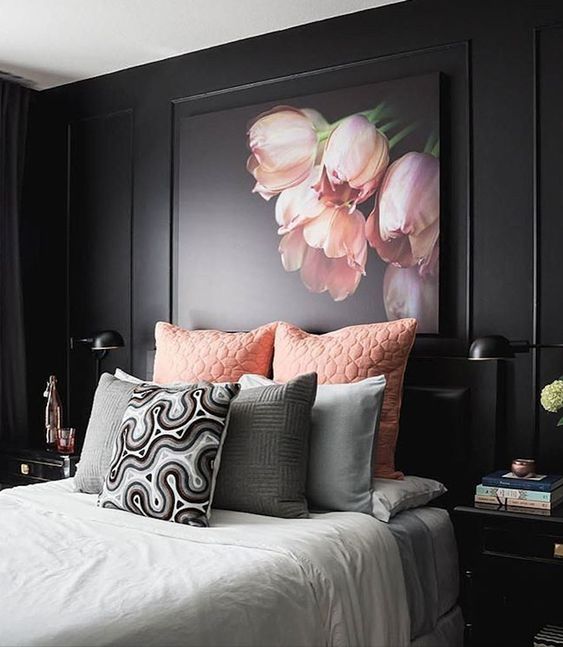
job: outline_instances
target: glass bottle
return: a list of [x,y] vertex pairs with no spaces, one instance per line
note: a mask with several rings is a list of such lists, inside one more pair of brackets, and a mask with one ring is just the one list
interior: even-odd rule
[[50,376],[47,385],[44,395],[47,399],[45,414],[46,444],[48,449],[53,449],[56,447],[57,433],[62,425],[62,406],[56,385],[57,381],[55,376]]

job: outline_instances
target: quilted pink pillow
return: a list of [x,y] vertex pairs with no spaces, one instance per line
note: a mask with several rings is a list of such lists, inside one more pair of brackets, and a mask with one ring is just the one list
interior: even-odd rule
[[203,380],[214,382],[235,382],[245,373],[256,373],[266,376],[270,375],[276,323],[269,324],[248,332],[231,333],[214,330],[188,330],[169,323],[158,322],[155,329],[156,349],[154,368],[154,381],[160,383],[183,382],[193,383]]
[[408,357],[415,338],[416,319],[403,319],[390,322],[352,326],[322,335],[310,334],[290,324],[280,322],[276,329],[273,366],[274,380],[284,382],[302,373],[317,372],[319,384],[329,384],[353,382],[381,374],[385,375],[387,382],[383,403],[379,431],[375,451],[375,477],[403,478],[403,474],[395,470],[394,460],[399,424],[403,377]]

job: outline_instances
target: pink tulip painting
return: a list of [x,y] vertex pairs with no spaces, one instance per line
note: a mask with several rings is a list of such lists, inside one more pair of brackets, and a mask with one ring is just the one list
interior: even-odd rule
[[[335,302],[344,301],[355,293],[362,279],[369,276],[368,249],[373,249],[369,268],[382,264],[383,279],[382,294],[387,318],[416,317],[422,330],[435,331],[438,326],[440,203],[440,175],[437,137],[430,136],[424,151],[410,150],[394,157],[394,147],[417,128],[416,124],[399,124],[381,104],[370,110],[348,115],[331,123],[316,109],[278,106],[257,116],[248,127],[248,146],[251,153],[246,166],[256,182],[252,190],[267,200],[276,197],[274,213],[280,238],[279,251],[283,268],[288,272],[298,272],[303,285],[312,293],[328,293]],[[402,129],[390,136],[399,125]]]

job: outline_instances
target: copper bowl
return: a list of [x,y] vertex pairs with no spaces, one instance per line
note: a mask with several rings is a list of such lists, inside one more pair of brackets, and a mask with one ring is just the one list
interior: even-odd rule
[[536,464],[534,459],[517,459],[513,459],[511,469],[514,475],[520,478],[530,477],[535,475],[536,469]]

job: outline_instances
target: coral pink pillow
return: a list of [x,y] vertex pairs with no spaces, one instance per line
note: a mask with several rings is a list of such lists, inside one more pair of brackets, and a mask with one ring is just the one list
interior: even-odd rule
[[409,354],[415,338],[416,319],[403,319],[390,322],[352,326],[322,335],[310,334],[293,325],[281,322],[277,325],[273,365],[274,380],[284,382],[302,373],[317,372],[319,384],[329,384],[353,382],[381,374],[385,375],[387,382],[375,452],[375,477],[402,478],[403,474],[395,470],[394,460],[398,431],[404,372]]
[[158,322],[155,329],[156,349],[154,368],[154,381],[160,383],[183,382],[193,383],[203,380],[214,382],[235,382],[245,373],[256,373],[266,376],[270,374],[276,323],[269,324],[248,332],[230,333],[213,330],[188,330],[168,323]]

